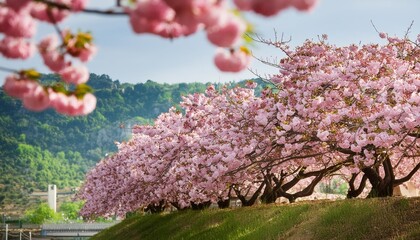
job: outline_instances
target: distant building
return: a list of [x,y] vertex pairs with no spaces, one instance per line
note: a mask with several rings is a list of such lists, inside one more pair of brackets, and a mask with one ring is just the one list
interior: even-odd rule
[[393,196],[413,197],[417,197],[420,196],[420,192],[419,189],[417,189],[415,184],[413,182],[409,181],[406,182],[395,187],[394,186],[393,192]]
[[48,185],[48,203],[50,208],[54,210],[54,212],[56,212],[57,196],[57,190],[56,185]]

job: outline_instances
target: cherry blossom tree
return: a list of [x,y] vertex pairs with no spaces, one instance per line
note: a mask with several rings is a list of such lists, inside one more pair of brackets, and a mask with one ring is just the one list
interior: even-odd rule
[[[120,144],[118,152],[113,156],[103,161],[88,176],[80,196],[87,200],[84,214],[104,214],[109,212],[116,213],[115,207],[124,212],[133,211],[144,206],[151,210],[163,204],[171,204],[180,209],[190,206],[196,206],[210,202],[217,202],[222,203],[230,197],[233,185],[244,187],[254,184],[254,175],[252,171],[244,171],[226,175],[246,162],[244,151],[252,151],[260,139],[266,138],[260,130],[264,125],[255,130],[254,140],[250,140],[242,130],[233,123],[254,118],[249,114],[253,109],[265,106],[262,101],[254,96],[253,90],[236,88],[231,90],[223,89],[223,93],[218,93],[211,85],[205,94],[196,94],[185,97],[181,105],[185,113],[184,115],[172,108],[168,113],[160,115],[153,126],[138,126],[133,129],[134,137],[129,142]],[[96,194],[96,190],[103,192],[113,191],[119,183],[119,190],[113,194],[118,196],[118,201],[112,199],[104,205],[111,206],[106,208],[96,202],[104,201],[102,194]],[[111,169],[120,169],[131,173],[122,172],[116,177],[108,178],[108,164],[115,164]],[[247,146],[248,150],[237,146]],[[118,183],[119,179],[125,179]]]
[[[121,144],[119,153],[98,166],[99,170],[109,161],[118,166],[111,168],[122,170],[116,177],[108,178],[107,168],[103,173],[91,172],[81,194],[88,201],[83,214],[102,214],[110,212],[108,208],[96,210],[103,198],[96,191],[104,192],[110,189],[120,198],[104,205],[114,206],[110,211],[123,213],[143,207],[161,209],[162,205],[170,203],[179,208],[227,200],[233,193],[246,205],[252,205],[259,196],[263,202],[273,202],[279,197],[287,197],[291,203],[297,198],[312,194],[315,186],[322,179],[341,170],[349,175],[349,197],[355,197],[362,191],[368,179],[372,187],[371,196],[392,196],[392,188],[412,178],[418,183],[419,155],[419,105],[418,78],[419,74],[418,53],[419,40],[413,41],[406,39],[388,38],[385,45],[373,45],[338,47],[328,44],[325,36],[318,42],[308,41],[293,51],[283,44],[276,44],[287,56],[278,65],[280,72],[270,79],[276,88],[264,90],[261,97],[254,97],[252,89],[223,89],[219,92],[210,86],[205,94],[196,94],[185,97],[181,105],[183,113],[173,109],[159,117],[153,126],[139,126],[134,129],[134,138],[127,143]],[[104,180],[95,180],[99,177],[109,179],[111,188],[106,185]],[[362,177],[358,188],[355,184],[358,175]],[[117,191],[112,187],[122,184]]]
[[[339,47],[327,43],[327,37],[323,36],[319,42],[307,41],[302,45],[291,51],[285,43],[265,41],[278,48],[287,56],[276,65],[279,69],[279,73],[270,79],[278,88],[278,106],[282,112],[291,112],[279,116],[280,131],[289,130],[295,121],[301,133],[307,134],[306,138],[314,138],[321,142],[331,150],[351,158],[352,165],[346,166],[353,175],[350,179],[350,196],[357,196],[368,179],[372,187],[371,195],[382,196],[391,196],[393,187],[411,179],[419,183],[418,170],[420,166],[419,137],[420,109],[419,86],[420,66],[418,62],[420,54],[420,36],[414,41],[404,38],[389,37],[386,33],[380,33],[380,37],[385,38],[385,45],[371,44],[360,46],[354,45]],[[354,186],[355,177],[361,171],[361,189]]]
[[[45,86],[39,80],[42,75],[34,69],[11,69],[0,67],[0,70],[12,73],[7,77],[4,87],[5,91],[11,96],[22,100],[27,109],[37,111],[53,108],[60,113],[72,116],[85,115],[93,111],[96,105],[96,98],[92,94],[92,90],[86,83],[88,79],[88,69],[84,64],[92,59],[97,50],[93,40],[93,36],[88,32],[81,31],[75,32],[69,29],[60,30],[60,23],[75,13],[114,15],[126,15],[134,33],[140,34],[151,34],[170,39],[189,36],[199,31],[205,31],[209,42],[216,47],[215,64],[221,71],[232,72],[237,72],[246,68],[250,61],[250,52],[244,45],[243,38],[250,28],[246,21],[237,13],[241,11],[251,11],[266,16],[272,16],[284,9],[292,7],[302,11],[308,11],[315,6],[317,0],[276,0],[268,1],[256,0],[234,1],[234,8],[225,0],[116,0],[115,6],[102,10],[86,8],[88,0],[2,0],[0,4],[0,32],[4,35],[0,43],[0,52],[5,58],[16,59],[26,59],[38,52],[49,69],[60,76],[63,81],[51,86]],[[51,24],[57,33],[45,37],[37,44],[34,39],[37,25],[40,21]]]
[[[83,215],[123,214],[141,208],[145,208],[153,212],[162,210],[165,205],[171,204],[180,210],[187,207],[199,208],[212,203],[218,203],[220,207],[226,206],[230,197],[235,196],[241,200],[243,206],[251,206],[261,197],[265,203],[274,202],[278,197],[285,196],[292,202],[298,198],[312,194],[315,185],[325,176],[341,168],[349,160],[330,157],[328,152],[317,150],[316,141],[310,146],[303,143],[298,135],[288,131],[290,144],[284,144],[286,140],[278,140],[279,134],[277,116],[282,113],[277,110],[275,95],[268,89],[264,91],[261,97],[254,96],[253,88],[256,84],[248,82],[249,89],[240,88],[215,90],[213,86],[209,87],[205,94],[195,94],[186,96],[181,104],[183,114],[173,108],[167,113],[160,115],[153,126],[138,126],[133,129],[133,139],[126,143],[119,144],[119,151],[111,157],[104,160],[93,170],[89,174],[79,196],[87,201],[83,211]],[[113,194],[112,198],[103,198],[108,194]]]

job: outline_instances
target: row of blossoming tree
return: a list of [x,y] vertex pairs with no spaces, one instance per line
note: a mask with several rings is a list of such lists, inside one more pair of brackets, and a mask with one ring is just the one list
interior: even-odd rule
[[293,203],[297,198],[312,195],[315,186],[323,179],[338,174],[349,182],[348,197],[356,197],[370,184],[370,196],[392,196],[393,188],[411,179],[419,186],[420,146],[420,36],[416,41],[390,37],[385,34],[379,35],[387,40],[385,45],[372,44],[360,46],[354,45],[339,47],[329,44],[325,35],[318,42],[308,41],[292,50],[283,42],[268,42],[282,51],[286,56],[277,65],[279,73],[271,77],[272,88],[265,89],[260,97],[254,96],[253,85],[250,81],[247,88],[217,89],[210,85],[205,94],[195,94],[184,97],[180,111],[172,109],[158,117],[153,126],[136,126],[133,130],[133,137],[130,141],[119,144],[117,153],[101,161],[88,175],[79,196],[87,201],[81,213],[86,216],[99,215],[120,215],[143,208],[158,211],[169,205],[181,209],[189,207],[200,208],[216,202],[221,207],[226,207],[230,198],[237,197],[245,207],[258,201],[272,203],[283,196]]
[[[243,45],[246,33],[250,31],[248,23],[237,13],[241,11],[250,11],[265,16],[272,16],[285,9],[292,8],[302,11],[308,11],[316,4],[317,0],[233,0],[235,9],[225,0],[115,0],[115,6],[108,9],[90,9],[86,8],[88,0],[0,0],[0,33],[5,36],[0,40],[0,53],[5,57],[11,59],[26,59],[33,56],[36,51],[40,54],[45,65],[53,72],[61,77],[62,82],[51,85],[44,85],[39,81],[41,74],[34,69],[11,69],[0,66],[0,70],[11,72],[4,82],[4,90],[11,96],[22,100],[25,108],[35,111],[42,111],[51,107],[61,114],[73,116],[85,115],[93,111],[96,106],[96,99],[87,83],[89,77],[88,70],[84,63],[90,61],[97,50],[90,33],[81,31],[73,32],[69,29],[60,29],[60,23],[73,14],[78,13],[113,15],[126,15],[133,31],[138,34],[150,34],[170,39],[189,36],[199,31],[205,31],[208,41],[217,47],[214,63],[221,71],[236,72],[243,70],[250,64],[250,51]],[[35,43],[36,26],[39,21],[50,24],[56,33],[45,37],[39,42]]]
[[[380,37],[387,40],[386,45],[374,45],[338,47],[328,44],[325,37],[318,42],[309,41],[292,51],[283,42],[267,42],[281,50],[287,56],[276,64],[280,73],[270,78],[273,88],[265,90],[261,97],[255,97],[252,88],[242,88],[216,90],[210,87],[205,94],[186,95],[180,112],[173,109],[159,117],[153,126],[139,126],[133,129],[133,139],[120,145],[116,154],[104,160],[90,172],[80,194],[86,201],[83,215],[123,214],[144,207],[157,211],[170,204],[179,209],[188,207],[199,208],[214,202],[224,207],[232,196],[239,198],[243,205],[253,205],[258,199],[269,204],[282,196],[293,202],[297,198],[312,194],[315,185],[325,178],[339,173],[349,181],[349,197],[357,197],[369,182],[371,186],[370,196],[390,196],[394,187],[410,179],[419,182],[419,132],[420,38],[415,40],[392,38],[381,32]],[[45,86],[39,80],[41,75],[35,69],[0,69],[11,72],[2,88],[6,93],[23,101],[23,105],[30,110],[41,111],[50,108],[67,115],[83,115],[95,110],[96,99],[87,85],[88,71],[83,64],[91,59],[96,51],[92,36],[87,32],[60,29],[60,22],[77,12],[113,15],[126,15],[134,33],[151,34],[170,39],[189,36],[200,30],[205,31],[209,42],[216,46],[215,65],[222,71],[238,72],[248,65],[251,53],[242,44],[244,35],[249,29],[245,21],[223,0],[117,0],[114,8],[102,10],[86,9],[87,0],[0,0],[0,31],[4,36],[0,43],[0,52],[5,58],[26,59],[38,51],[48,69],[62,77],[62,83]],[[233,0],[239,11],[251,11],[266,16],[272,16],[284,9],[291,7],[301,10],[310,10],[317,0]],[[57,32],[35,43],[36,25],[39,20],[51,24]]]

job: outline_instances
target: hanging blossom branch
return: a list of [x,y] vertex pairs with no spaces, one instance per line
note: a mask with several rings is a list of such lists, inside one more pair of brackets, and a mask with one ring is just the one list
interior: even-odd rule
[[[0,32],[6,36],[0,42],[0,52],[5,58],[20,59],[27,59],[38,51],[42,57],[45,65],[54,73],[59,75],[64,83],[75,85],[76,92],[69,92],[63,88],[53,88],[45,85],[39,80],[41,74],[32,69],[8,72],[17,73],[7,77],[4,86],[5,92],[11,96],[21,99],[28,110],[41,111],[51,107],[55,109],[60,113],[70,115],[86,115],[96,108],[96,98],[91,94],[91,90],[86,84],[89,78],[89,71],[83,63],[90,61],[96,50],[92,35],[88,32],[72,32],[66,29],[60,29],[58,24],[74,13],[82,13],[99,14],[109,16],[127,16],[133,32],[140,34],[150,34],[164,38],[171,39],[189,36],[199,31],[204,31],[210,43],[214,45],[216,49],[214,63],[219,70],[225,72],[238,72],[246,69],[250,62],[251,54],[247,47],[244,35],[250,30],[245,20],[230,10],[225,0],[213,1],[171,1],[167,0],[145,1],[126,1],[116,0],[114,7],[105,10],[86,8],[88,0],[34,0],[0,1]],[[233,1],[239,11],[251,11],[266,16],[275,15],[287,7],[292,7],[302,11],[308,11],[314,7],[317,1],[295,0],[286,6],[278,4],[272,5],[276,1],[281,2],[285,0],[259,1]],[[58,36],[47,36],[39,42],[35,43],[36,26],[38,22],[45,22],[53,25]]]
[[[84,8],[86,9],[80,10],[85,13],[99,14],[106,15],[122,16],[126,16],[129,14],[128,13],[121,11],[117,11],[114,9],[101,10],[99,9],[90,9]],[[72,8],[67,5],[61,3],[55,2],[48,0],[35,0],[33,1],[43,3],[51,7],[53,7],[62,10],[69,10],[69,11],[73,10]],[[118,0],[116,6],[119,7],[121,7],[121,2],[119,1]]]

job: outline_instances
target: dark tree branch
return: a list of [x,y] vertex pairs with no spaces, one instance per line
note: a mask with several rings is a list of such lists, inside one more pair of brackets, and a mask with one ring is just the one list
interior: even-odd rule
[[233,189],[235,192],[237,196],[242,203],[242,206],[251,206],[254,204],[261,192],[261,191],[265,185],[265,182],[262,182],[258,189],[257,189],[249,200],[246,200],[246,196],[248,195],[249,191],[249,189],[245,195],[242,195],[241,191],[238,189],[234,187]]
[[366,185],[367,177],[364,173],[359,186],[356,190],[354,183],[358,174],[352,174],[352,177],[349,182],[349,188],[347,196],[347,198],[354,198],[360,195],[365,187]]
[[420,138],[420,132],[416,132],[418,133],[408,133],[409,136],[417,138]]
[[277,187],[277,189],[281,189],[279,188],[281,187],[283,191],[287,191],[297,184],[302,178],[303,180],[303,177],[302,177],[304,173],[305,169],[303,169],[305,168],[301,169],[297,175],[290,181],[281,186]]
[[415,168],[411,170],[409,174],[402,178],[398,179],[397,178],[394,182],[394,187],[399,185],[411,179],[411,178],[420,168],[420,163],[419,163],[414,167]]
[[384,182],[387,183],[392,183],[395,179],[395,177],[391,162],[390,158],[389,158],[388,154],[387,154],[383,163],[385,173]]
[[2,71],[12,73],[19,74],[19,71],[9,68],[0,66],[0,71]]
[[[81,11],[85,13],[96,14],[104,15],[123,16],[127,16],[128,14],[126,12],[116,11],[112,9],[105,10],[93,9],[84,9]],[[35,0],[35,2],[38,2],[43,3],[49,6],[50,7],[56,8],[62,10],[66,10],[71,11],[71,8],[68,6],[64,4],[55,2],[48,0]],[[122,5],[121,4],[120,1],[117,1],[117,5],[118,7]]]
[[362,171],[369,180],[369,181],[374,188],[378,186],[378,185],[382,179],[377,172],[373,169],[369,167],[365,168],[363,168]]
[[303,190],[293,194],[287,193],[281,186],[278,191],[279,195],[279,196],[283,196],[287,198],[291,204],[293,201],[294,203],[297,198],[311,195],[313,192],[316,185],[322,180],[324,175],[322,174],[320,174],[312,180],[312,182],[304,189]]
[[298,197],[303,197],[308,196],[312,194],[316,185],[323,179],[324,175],[325,174],[319,174],[311,183],[311,184],[301,191],[294,194],[293,195],[295,199],[300,198]]

